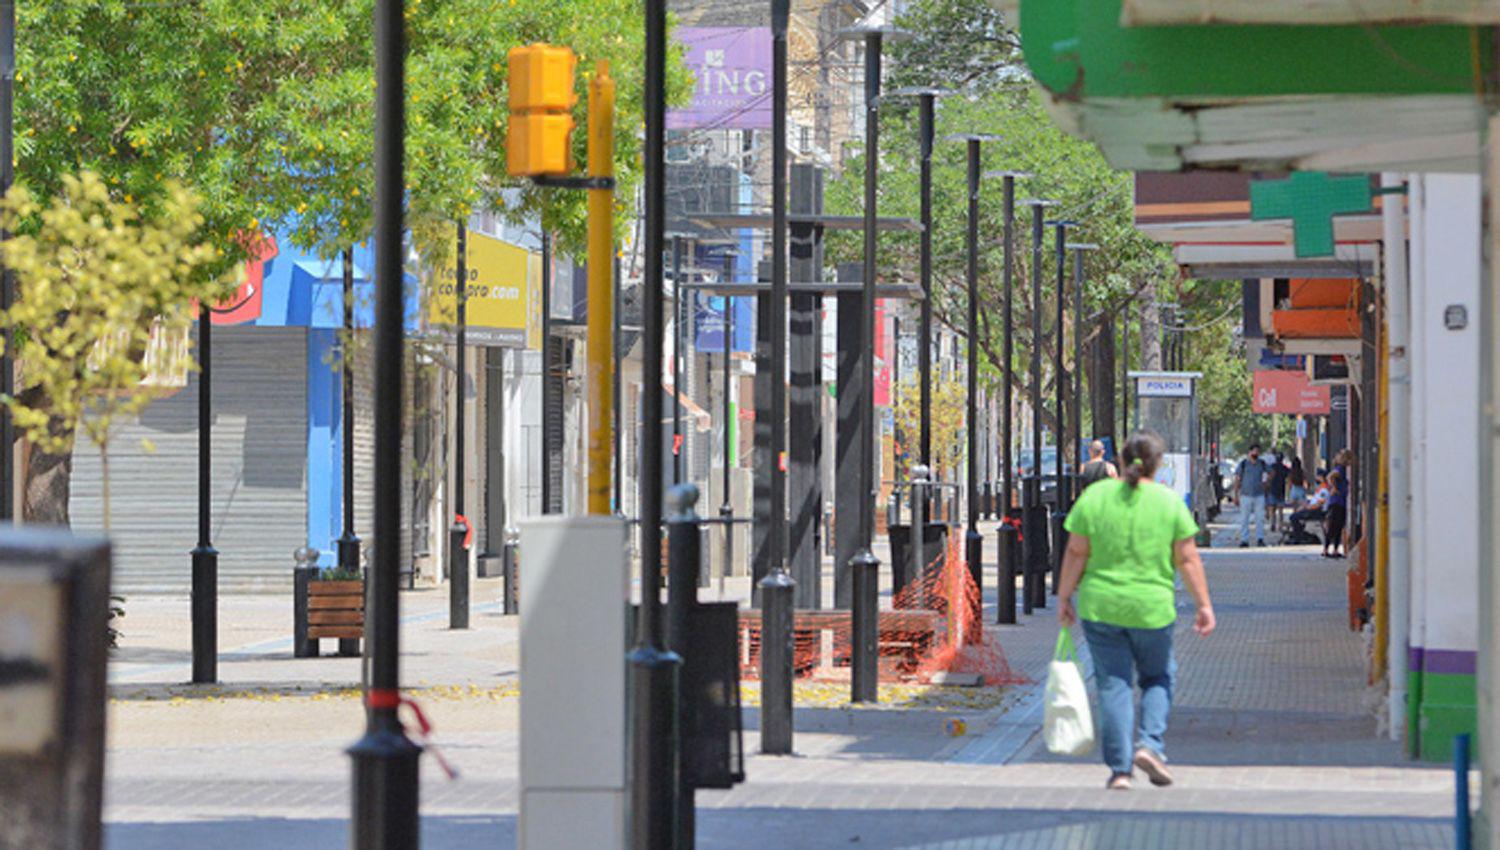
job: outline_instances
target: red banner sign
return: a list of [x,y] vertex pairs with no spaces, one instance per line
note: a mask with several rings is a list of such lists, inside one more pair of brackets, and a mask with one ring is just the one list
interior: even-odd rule
[[1328,414],[1331,409],[1331,395],[1329,386],[1313,386],[1304,372],[1276,370],[1258,370],[1254,373],[1252,408],[1255,413],[1267,414],[1276,413],[1288,414],[1321,415]]

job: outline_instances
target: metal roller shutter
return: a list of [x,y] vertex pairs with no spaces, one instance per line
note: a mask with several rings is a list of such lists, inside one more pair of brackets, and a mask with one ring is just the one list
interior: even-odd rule
[[[228,592],[290,590],[293,551],[306,541],[306,330],[299,328],[215,327],[213,336],[214,400],[213,445],[213,543],[219,551],[220,589]],[[196,543],[198,375],[193,374],[184,390],[153,403],[134,421],[119,424],[111,440],[112,534],[115,546],[114,584],[118,591],[186,593],[190,588],[190,551]],[[73,525],[82,531],[103,529],[100,463],[96,447],[81,438],[76,450],[71,501]]]

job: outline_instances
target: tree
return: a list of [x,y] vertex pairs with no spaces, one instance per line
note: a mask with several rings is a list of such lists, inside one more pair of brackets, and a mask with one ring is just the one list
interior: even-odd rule
[[[957,470],[965,451],[966,421],[967,414],[965,381],[955,377],[946,379],[935,376],[931,394],[932,480],[946,480],[949,473]],[[906,440],[913,448],[920,432],[920,385],[916,376],[901,380],[895,388],[893,413],[896,430],[905,436]]]
[[[644,20],[635,0],[551,0],[502,4],[488,0],[425,0],[408,11],[407,106],[408,222],[427,267],[443,265],[455,224],[478,208],[494,209],[518,225],[539,216],[543,228],[557,235],[560,251],[582,250],[586,229],[585,193],[541,189],[506,176],[505,143],[508,124],[508,50],[538,41],[571,47],[580,59],[574,120],[585,127],[587,86],[597,60],[609,61],[617,85],[616,158],[618,223],[629,217],[640,175]],[[292,226],[296,243],[329,256],[364,239],[369,232],[373,181],[373,49],[369,27],[371,0],[333,5],[328,31],[294,46],[303,63],[298,73],[267,81],[270,90],[246,123],[259,140],[256,171],[269,176],[260,195],[268,219]],[[669,102],[680,103],[690,93],[691,81],[679,54],[673,53],[668,64]],[[585,162],[586,134],[580,130],[573,137],[575,160]]]
[[[373,100],[372,0],[287,0],[138,3],[121,0],[53,0],[18,4],[16,96],[17,170],[36,198],[58,197],[68,176],[94,171],[113,199],[148,212],[168,203],[174,181],[197,194],[202,237],[217,248],[210,272],[226,271],[244,259],[242,234],[295,221],[297,243],[329,255],[365,239],[370,226]],[[642,19],[630,0],[532,0],[523,4],[470,0],[425,0],[408,7],[408,161],[410,222],[430,265],[440,265],[453,222],[485,203],[518,220],[537,210],[565,247],[580,243],[584,226],[582,193],[547,194],[504,178],[506,50],[515,44],[545,39],[575,47],[586,71],[597,57],[611,59],[620,88],[617,162],[623,207],[628,208],[638,173]],[[49,469],[66,476],[71,463],[64,454],[28,468],[23,516],[36,521],[67,523],[66,488],[36,487],[35,475]],[[669,65],[674,98],[689,91],[685,68],[679,60]]]
[[15,332],[25,391],[6,401],[17,427],[30,439],[32,464],[43,466],[27,484],[49,488],[48,504],[66,504],[72,445],[81,430],[100,451],[106,532],[110,523],[109,448],[112,429],[120,417],[137,413],[151,401],[161,383],[191,367],[188,345],[191,303],[215,301],[226,293],[221,277],[210,272],[220,252],[205,236],[196,198],[179,186],[169,185],[159,203],[144,211],[135,204],[112,199],[103,179],[90,172],[63,180],[63,192],[43,205],[25,186],[15,186],[3,201],[3,226],[19,233],[0,245],[5,265],[15,273],[19,298],[1,317]]

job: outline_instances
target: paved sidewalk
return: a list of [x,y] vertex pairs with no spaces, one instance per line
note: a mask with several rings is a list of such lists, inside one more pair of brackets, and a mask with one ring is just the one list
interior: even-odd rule
[[[1451,846],[1452,778],[1448,768],[1403,762],[1394,743],[1377,737],[1360,636],[1345,628],[1343,563],[1323,560],[1305,549],[1211,550],[1206,557],[1221,630],[1208,640],[1180,633],[1181,680],[1167,744],[1180,781],[1174,788],[1112,793],[1101,789],[1107,771],[1094,757],[1061,760],[1040,750],[1040,683],[1056,632],[1052,605],[1015,626],[995,627],[1012,665],[1038,683],[976,698],[971,709],[958,697],[925,704],[852,709],[824,690],[797,711],[797,757],[748,759],[749,783],[728,792],[700,792],[699,842],[704,850],[858,847],[897,850],[1030,850],[1034,848],[1434,848]],[[109,850],[176,850],[180,848],[307,850],[342,846],[347,837],[349,762],[341,750],[358,735],[361,721],[358,699],[331,688],[299,696],[294,689],[261,689],[254,696],[217,699],[170,697],[169,674],[147,671],[149,659],[132,658],[119,667],[126,697],[112,702],[107,818]],[[449,783],[426,758],[422,784],[425,848],[515,847],[516,813],[516,689],[503,653],[514,653],[514,621],[494,622],[476,616],[477,658],[455,660],[441,618],[410,623],[408,671],[437,685],[424,696],[446,753],[465,774]],[[286,666],[265,649],[266,658],[242,660],[246,683]],[[436,595],[409,597],[405,612],[417,619],[442,608]],[[950,739],[942,726],[955,713],[971,722],[968,736]],[[745,750],[758,748],[752,728]]]

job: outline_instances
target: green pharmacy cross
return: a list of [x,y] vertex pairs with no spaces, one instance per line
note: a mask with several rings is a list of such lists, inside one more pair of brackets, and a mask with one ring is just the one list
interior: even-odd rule
[[1333,217],[1342,214],[1365,213],[1370,211],[1372,194],[1368,174],[1333,177],[1323,172],[1295,172],[1285,180],[1253,181],[1250,186],[1251,220],[1292,219],[1294,231],[1295,257],[1300,258],[1332,256],[1335,251]]

